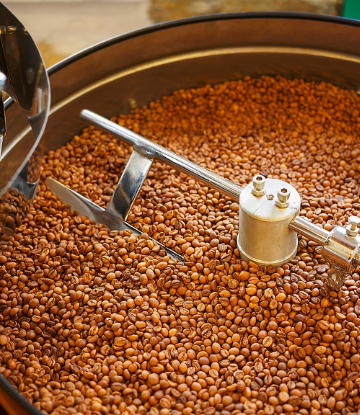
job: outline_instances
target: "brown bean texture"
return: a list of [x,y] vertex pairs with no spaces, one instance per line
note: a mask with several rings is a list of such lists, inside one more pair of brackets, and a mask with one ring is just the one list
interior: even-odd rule
[[[327,415],[356,413],[360,408],[360,276],[354,271],[340,292],[329,291],[323,282],[329,268],[315,243],[300,236],[297,257],[290,263],[278,268],[258,266],[241,260],[236,244],[238,229],[238,205],[228,198],[161,163],[154,163],[129,216],[129,222],[143,232],[139,238],[128,232],[112,231],[76,214],[56,198],[43,182],[50,175],[102,206],[107,205],[132,151],[116,139],[89,127],[60,149],[48,153],[42,164],[42,179],[34,202],[21,225],[0,244],[0,371],[18,391],[45,414],[207,415],[276,414]],[[267,77],[246,79],[191,90],[182,90],[112,120],[241,185],[249,183],[254,174],[285,180],[297,188],[302,197],[301,214],[328,230],[359,213],[360,131],[360,100],[356,93],[327,84]],[[170,259],[163,248],[149,239],[149,235],[183,255],[185,263]]]

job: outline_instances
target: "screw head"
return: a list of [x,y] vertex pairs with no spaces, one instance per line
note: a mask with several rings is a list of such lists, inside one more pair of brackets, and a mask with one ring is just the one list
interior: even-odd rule
[[253,186],[252,190],[252,194],[257,197],[260,197],[264,195],[265,193],[265,177],[259,174],[254,176],[252,182]]
[[289,203],[288,201],[290,196],[290,191],[286,188],[284,187],[277,191],[277,198],[275,202],[275,205],[280,208],[284,208],[288,207]]
[[357,227],[359,226],[360,222],[360,218],[356,216],[351,216],[348,218],[348,222],[349,224],[346,228],[346,234],[351,237],[353,237],[357,236],[358,232]]
[[357,216],[350,216],[348,219],[349,224],[353,224],[357,226],[360,224],[360,218]]

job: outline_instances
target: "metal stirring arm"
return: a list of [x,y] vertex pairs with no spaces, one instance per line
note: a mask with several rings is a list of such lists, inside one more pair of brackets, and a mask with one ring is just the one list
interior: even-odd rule
[[223,194],[230,197],[235,201],[238,201],[242,188],[230,181],[167,149],[131,131],[126,128],[114,123],[103,117],[95,113],[88,110],[83,110],[80,116],[83,120],[118,138],[143,154],[152,159],[154,158],[167,164],[180,171],[193,177],[205,185],[217,190]]
[[142,155],[136,147],[134,149],[119,181],[114,193],[106,210],[106,212],[123,221],[126,221],[132,206],[151,167],[153,159]]
[[[238,202],[242,188],[228,180],[125,128],[97,114],[84,109],[81,113],[82,119],[123,141],[133,147],[133,152],[128,162],[107,208],[103,209],[86,198],[51,178],[47,178],[47,183],[53,192],[80,214],[105,225],[112,229],[122,230],[127,229],[139,234],[139,230],[126,223],[129,212],[149,171],[153,160],[157,159],[192,177]],[[329,232],[301,217],[297,216],[289,223],[289,229],[306,237],[323,247],[323,256],[330,262],[331,266],[328,278],[328,284],[331,289],[339,290],[344,282],[345,274],[355,269],[360,263],[360,236],[357,232],[357,226],[360,222],[360,218],[354,217],[349,218],[350,225],[346,228],[338,226]],[[166,247],[164,247],[171,257],[184,260],[180,255]]]
[[[107,208],[103,209],[88,199],[51,178],[46,179],[50,189],[82,216],[86,216],[90,219],[107,226],[111,229],[122,230],[128,229],[137,234],[141,233],[140,231],[126,222],[128,215],[154,160],[158,159],[180,171],[195,177],[199,181],[204,183],[237,201],[241,191],[241,187],[222,177],[149,140],[94,113],[85,110],[80,114],[84,120],[119,138],[133,147],[132,155],[128,161]],[[157,241],[164,248],[171,257],[183,261],[183,257]]]

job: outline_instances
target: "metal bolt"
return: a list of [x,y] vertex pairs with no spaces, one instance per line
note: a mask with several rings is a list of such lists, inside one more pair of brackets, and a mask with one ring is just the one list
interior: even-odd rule
[[348,222],[349,224],[346,228],[346,234],[351,237],[353,237],[357,236],[358,232],[358,230],[357,228],[360,223],[360,218],[356,216],[351,216],[348,218]]
[[265,193],[265,177],[261,175],[255,175],[252,182],[253,183],[252,194],[257,197],[260,197],[264,195]]
[[280,208],[284,208],[288,207],[289,203],[288,200],[290,196],[290,192],[289,190],[285,188],[281,188],[277,193],[277,198],[275,202],[275,205]]

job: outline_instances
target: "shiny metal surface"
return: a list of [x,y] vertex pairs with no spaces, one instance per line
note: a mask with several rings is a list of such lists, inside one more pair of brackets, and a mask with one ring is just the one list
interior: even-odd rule
[[328,238],[323,247],[322,254],[330,264],[331,268],[328,274],[329,275],[327,281],[329,287],[334,290],[338,291],[342,287],[347,273],[352,272],[357,265],[356,258],[359,252],[360,244],[360,235],[352,236],[348,236],[346,227],[336,226],[330,233]]
[[[264,179],[264,194],[257,196],[253,194],[253,182],[244,188],[240,195],[239,204],[239,231],[237,240],[240,253],[242,258],[248,261],[252,261],[260,265],[266,265],[280,266],[294,258],[297,251],[298,241],[297,234],[289,229],[289,224],[293,218],[299,214],[301,200],[300,196],[294,187],[284,181],[275,179]],[[277,192],[282,189],[286,189],[290,196],[288,200],[288,205],[284,207],[278,207],[276,204],[276,198]],[[255,178],[260,177],[257,174]]]
[[308,220],[306,218],[297,216],[291,221],[288,228],[302,235],[315,242],[319,245],[323,246],[328,238],[330,233],[324,229],[312,223]]
[[263,196],[265,193],[265,177],[259,174],[253,177],[252,184],[253,185],[251,191],[252,194],[257,197]]
[[[11,236],[30,207],[30,203],[35,194],[40,173],[42,150],[41,138],[46,124],[50,106],[50,90],[48,76],[40,54],[35,43],[26,29],[18,20],[4,5],[0,3],[0,113],[0,239],[6,239]],[[22,116],[15,119],[8,120],[8,113],[4,111],[3,90],[14,99],[13,105]],[[7,134],[8,128],[12,131],[12,123],[16,129],[25,120],[25,126],[32,134],[15,136],[11,133]],[[7,100],[7,106],[11,105],[12,99]]]
[[358,233],[358,227],[360,223],[360,218],[356,216],[351,216],[348,218],[348,222],[349,224],[346,228],[346,234],[351,237],[356,237]]
[[[331,267],[328,273],[327,284],[329,288],[338,291],[341,289],[347,274],[355,270],[360,264],[360,236],[357,231],[353,231],[349,236],[349,226],[344,227],[340,226],[335,227],[331,232],[329,232],[313,224],[304,218],[297,216],[289,225],[289,229],[299,233],[323,247],[322,254],[329,263]],[[359,224],[359,218],[355,217],[350,217],[349,223]]]
[[6,80],[6,76],[4,73],[0,72],[0,159],[1,157],[4,137],[6,133],[6,121],[4,104],[3,97],[3,93],[5,86]]
[[[23,140],[19,137],[13,137],[7,134],[4,140],[2,153],[0,161],[0,197],[14,183],[22,169],[30,170],[33,166],[25,166],[39,143],[46,124],[50,106],[50,90],[48,76],[43,61],[36,45],[26,28],[21,23],[4,5],[0,2],[0,67],[1,71],[6,77],[4,91],[13,98],[15,102],[12,106],[18,106],[25,117],[26,123],[24,127],[30,125],[32,132]],[[10,107],[10,100],[6,105]],[[8,127],[12,120],[8,120]]]
[[230,181],[212,172],[165,148],[105,118],[93,112],[84,109],[81,113],[81,118],[85,121],[118,138],[129,145],[136,147],[136,151],[141,153],[146,157],[151,158],[155,158],[171,166],[177,170],[189,175],[201,182],[229,197],[235,201],[238,201],[242,188]]
[[360,242],[360,235],[353,237],[349,237],[346,232],[346,228],[340,226],[336,226],[330,233],[323,247],[322,253],[331,263],[335,263],[339,266],[343,268],[348,268],[351,262],[354,257],[354,252],[357,248]]
[[144,156],[134,149],[127,163],[123,173],[119,181],[114,193],[111,198],[109,205],[106,210],[114,216],[123,221],[126,221],[132,206],[151,167],[153,159]]

